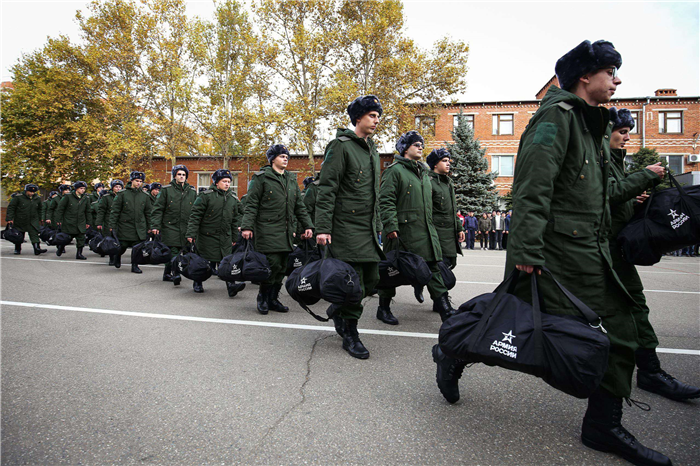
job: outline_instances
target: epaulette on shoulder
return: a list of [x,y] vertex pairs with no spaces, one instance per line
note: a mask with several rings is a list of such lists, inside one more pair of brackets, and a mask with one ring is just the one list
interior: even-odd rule
[[313,185],[319,186],[320,184],[320,179],[318,179],[314,181],[310,184],[315,184]]
[[570,104],[566,102],[558,102],[560,103],[556,104],[566,111],[568,111],[574,108],[573,105]]
[[203,190],[202,194],[208,194],[213,192],[213,190],[212,189],[208,189],[204,191]]
[[189,188],[194,191],[197,192],[197,190],[194,186],[190,185]]
[[264,175],[265,173],[265,171],[263,170],[261,170],[253,174],[256,175]]
[[162,189],[168,188],[172,185],[171,184],[167,184],[167,185],[162,186]]
[[351,138],[347,136],[342,135],[342,136],[337,137],[338,140],[342,142],[346,142],[351,140],[353,138]]

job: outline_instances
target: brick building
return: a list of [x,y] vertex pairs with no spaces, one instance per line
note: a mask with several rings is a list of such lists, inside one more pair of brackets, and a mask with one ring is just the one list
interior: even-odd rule
[[[457,124],[461,114],[474,129],[475,136],[486,150],[486,156],[491,170],[500,172],[495,181],[498,193],[503,196],[511,190],[514,169],[520,137],[550,86],[559,84],[554,76],[536,94],[534,100],[478,102],[468,102],[440,105],[436,114],[420,115],[418,111],[415,117],[416,128],[423,133],[435,135],[434,142],[429,144],[429,149],[442,146],[444,141],[453,142],[451,132]],[[675,89],[658,89],[654,96],[613,99],[607,107],[628,108],[635,118],[636,125],[626,146],[628,154],[633,154],[642,147],[652,148],[668,160],[670,168],[677,174],[700,170],[698,140],[700,133],[700,97],[678,97]]]

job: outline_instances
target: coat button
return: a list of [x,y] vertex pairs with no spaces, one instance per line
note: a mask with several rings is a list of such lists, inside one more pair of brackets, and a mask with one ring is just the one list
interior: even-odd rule
[[584,175],[581,175],[580,178],[581,179],[583,180],[585,177]]
[[606,138],[604,139],[608,139],[608,135],[603,136]]
[[578,234],[577,230],[574,230],[573,233],[574,236],[577,236]]
[[587,160],[585,160],[585,163],[587,164],[590,162]]
[[352,213],[355,213],[355,210],[352,210]]

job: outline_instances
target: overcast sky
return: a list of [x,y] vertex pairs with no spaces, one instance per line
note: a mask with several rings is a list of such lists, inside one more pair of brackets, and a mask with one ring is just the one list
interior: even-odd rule
[[[436,40],[446,35],[465,41],[470,45],[466,93],[455,98],[461,101],[507,100],[530,100],[554,73],[554,64],[559,57],[585,39],[594,40],[603,39],[611,41],[624,59],[619,75],[623,81],[615,97],[640,97],[651,95],[658,88],[676,88],[681,96],[700,96],[700,1],[658,3],[636,2],[525,2],[489,3],[458,1],[431,2],[404,0],[407,33],[423,48],[430,48]],[[67,35],[77,41],[79,36],[74,17],[76,10],[85,8],[87,1],[35,0],[0,0],[2,21],[2,81],[11,80],[10,68],[25,53],[41,48],[49,36]],[[188,13],[210,18],[213,11],[212,1],[190,0],[188,4]]]

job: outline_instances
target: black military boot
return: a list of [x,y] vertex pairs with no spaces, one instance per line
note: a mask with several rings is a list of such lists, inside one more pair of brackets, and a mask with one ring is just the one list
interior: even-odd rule
[[34,249],[34,253],[35,255],[39,255],[48,251],[47,249],[41,249],[40,247],[40,243],[32,243],[33,249]]
[[[60,257],[65,251],[65,246],[61,245],[59,246],[57,246],[56,255]],[[14,253],[19,254],[17,251]]]
[[446,292],[437,299],[433,304],[433,311],[439,312],[442,322],[444,322],[450,317],[455,314],[456,310],[452,308],[448,292]]
[[326,312],[328,316],[332,319],[337,334],[343,338],[345,337],[345,320],[340,317],[336,304],[331,304],[328,308]]
[[261,284],[259,290],[257,297],[257,309],[259,313],[263,315],[267,315],[269,310],[268,301],[269,292],[269,288]]
[[285,313],[289,311],[289,308],[281,303],[278,299],[281,288],[281,284],[275,285],[269,289],[268,293],[268,309],[271,311]]
[[343,339],[342,347],[353,357],[360,359],[365,359],[369,358],[369,352],[360,340],[357,326],[358,321],[354,319],[344,319],[345,325],[345,333]]
[[636,438],[621,425],[622,409],[622,398],[614,396],[600,387],[589,397],[588,408],[583,420],[581,439],[583,444],[588,447],[599,451],[613,453],[636,465],[646,465],[671,466],[671,460],[666,456],[639,443]]
[[204,292],[203,283],[201,282],[193,281],[193,289],[195,293],[202,293]]
[[700,388],[681,382],[661,369],[660,362],[656,353],[655,349],[638,348],[635,353],[638,370],[637,373],[637,386],[642,389],[665,397],[675,401],[683,401],[700,397]]
[[76,251],[76,259],[79,260],[86,260],[86,257],[82,254],[83,248],[84,247],[78,247]]
[[228,295],[230,297],[234,297],[238,294],[237,293],[241,291],[245,288],[246,284],[245,283],[227,282],[226,283]]
[[172,266],[171,262],[166,262],[164,266],[164,271],[163,275],[162,280],[166,282],[171,282],[173,281],[172,270]]
[[115,256],[113,255],[109,255],[109,260],[108,265],[110,266],[114,266],[115,264]]
[[460,399],[459,386],[459,382],[466,364],[466,362],[451,358],[443,353],[437,344],[432,347],[433,360],[437,364],[436,379],[437,384],[440,391],[446,400],[450,403],[455,403]]
[[379,305],[377,311],[377,318],[383,322],[390,325],[398,325],[399,322],[390,310],[391,298],[385,298],[379,297]]
[[119,269],[121,266],[121,254],[115,254],[114,264],[115,268]]
[[414,295],[416,299],[419,303],[424,303],[423,289],[422,285],[421,287],[414,287]]
[[14,255],[20,255],[21,253],[21,243],[17,244],[15,244]]
[[138,264],[132,263],[131,266],[131,271],[132,273],[141,274],[142,272],[143,271],[139,268]]

